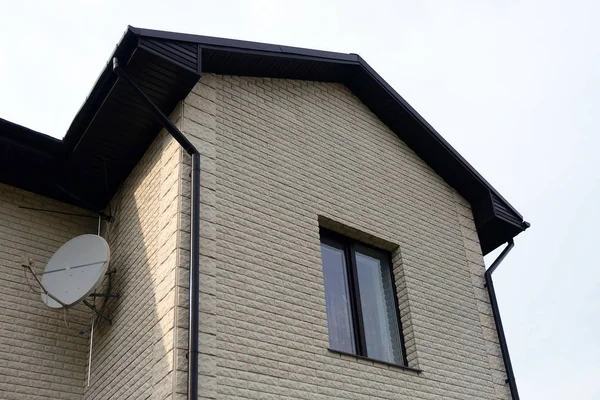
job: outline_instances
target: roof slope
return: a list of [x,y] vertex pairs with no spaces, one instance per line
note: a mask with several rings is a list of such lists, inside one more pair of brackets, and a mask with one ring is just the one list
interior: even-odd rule
[[[443,178],[471,203],[483,253],[486,254],[529,227],[517,211],[391,87],[358,55],[337,53],[258,43],[129,27],[113,54],[138,84],[166,114],[170,113],[179,101],[187,95],[203,72],[221,74],[338,82],[345,84],[366,105],[402,140]],[[13,155],[0,158],[0,181],[92,209],[103,209],[161,128],[149,110],[112,72],[110,59],[85,102],[73,121],[62,142],[0,119],[0,155]],[[32,165],[26,160],[34,153],[38,157]]]

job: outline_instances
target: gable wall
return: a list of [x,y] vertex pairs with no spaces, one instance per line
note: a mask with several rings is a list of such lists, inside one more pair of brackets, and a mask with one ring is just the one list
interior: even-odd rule
[[[434,398],[479,399],[509,399],[487,296],[481,284],[484,266],[469,204],[441,179],[342,85],[338,84],[224,76],[206,74],[186,99],[183,109],[183,130],[202,152],[201,259],[201,340],[200,391],[202,398],[367,398],[430,399]],[[393,258],[409,366],[424,370],[419,373],[329,352],[319,240],[319,216],[396,246]],[[184,342],[178,342],[177,397],[183,399],[185,388]],[[178,315],[185,315],[186,299],[180,296]],[[187,327],[180,323],[175,336],[185,337]]]

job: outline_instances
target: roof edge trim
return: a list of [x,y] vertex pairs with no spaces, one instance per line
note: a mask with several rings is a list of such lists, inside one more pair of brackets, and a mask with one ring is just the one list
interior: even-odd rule
[[263,43],[234,39],[227,39],[198,35],[146,29],[129,26],[129,30],[137,35],[145,37],[168,40],[185,41],[203,46],[231,50],[237,49],[245,51],[252,51],[268,53],[277,53],[293,55],[298,55],[321,59],[359,63],[359,56],[355,54],[342,53],[279,45]]
[[499,197],[510,209],[523,220],[523,216],[469,163],[465,158],[461,156],[459,152],[452,146],[407,102],[362,58],[358,55],[359,63],[391,96],[395,98],[410,115],[417,120],[417,122],[430,132],[436,140],[444,147],[478,180],[491,191]]

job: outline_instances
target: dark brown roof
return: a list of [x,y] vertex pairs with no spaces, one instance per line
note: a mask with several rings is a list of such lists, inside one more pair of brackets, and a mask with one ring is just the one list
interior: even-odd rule
[[[339,82],[347,86],[417,154],[464,197],[471,203],[484,255],[529,227],[518,212],[392,88],[358,55],[329,52],[250,42],[129,27],[111,58],[117,56],[127,71],[164,113],[169,114],[180,100],[188,94],[203,72],[222,74]],[[96,210],[103,209],[118,187],[137,163],[161,128],[148,109],[112,71],[110,59],[62,141],[58,140],[0,119],[0,181],[48,196]]]

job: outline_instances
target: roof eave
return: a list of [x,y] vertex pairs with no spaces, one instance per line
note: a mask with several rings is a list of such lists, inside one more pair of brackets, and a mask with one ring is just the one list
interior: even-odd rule
[[[239,75],[249,71],[255,76],[286,77],[290,79],[315,79],[315,69],[306,75],[298,76],[294,69],[286,71],[265,70],[252,64],[245,69],[236,65],[225,65],[223,59],[246,57],[250,60],[269,58],[268,68],[274,69],[272,60],[280,59],[283,66],[292,63],[298,66],[312,65],[323,74],[321,78],[340,82],[365,94],[367,89],[367,99],[360,98],[404,141],[415,146],[414,150],[439,174],[472,204],[482,248],[484,254],[501,244],[496,242],[511,239],[528,227],[521,214],[511,205],[413,108],[375,71],[358,55],[315,50],[237,40],[233,40],[128,27],[60,144],[66,158],[77,157],[78,145],[84,141],[88,142],[84,153],[90,153],[90,144],[98,142],[100,133],[96,130],[92,135],[93,139],[86,139],[86,135],[106,102],[115,100],[112,93],[118,81],[112,70],[112,59],[117,56],[125,66],[136,57],[137,71],[142,71],[139,79],[151,79],[140,68],[140,61],[153,57],[160,63],[169,62],[176,68],[180,77],[164,105],[170,107],[183,88],[189,87],[191,78],[200,74],[208,64],[202,53],[218,55],[220,64],[212,64],[212,72]],[[154,51],[150,46],[153,40],[159,41],[157,46],[183,46],[197,53],[197,62],[191,58],[185,66],[179,59],[172,58],[169,52]],[[409,134],[401,130],[408,125],[413,130]],[[436,155],[443,155],[445,161],[437,161]],[[128,92],[117,90],[122,98]],[[449,163],[446,172],[443,162]],[[154,135],[158,132],[148,132],[147,135]],[[167,114],[173,110],[164,109]],[[142,141],[148,144],[147,137]],[[458,177],[451,175],[461,173]]]

